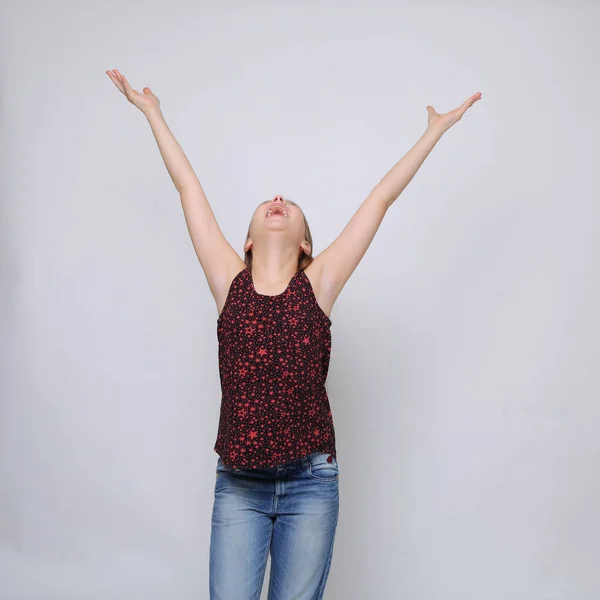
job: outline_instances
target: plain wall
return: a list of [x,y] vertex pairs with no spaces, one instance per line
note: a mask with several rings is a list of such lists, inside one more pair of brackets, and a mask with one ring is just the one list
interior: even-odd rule
[[407,189],[389,210],[374,242],[337,301],[332,314],[333,351],[328,386],[338,441],[341,511],[326,598],[344,600],[597,600],[600,596],[600,552],[599,323],[598,74],[600,7],[592,2],[533,3],[251,2],[17,2],[4,5],[2,130],[3,196],[1,205],[0,600],[192,600],[208,597],[208,554],[216,459],[214,451],[220,401],[215,305],[189,239],[180,203],[145,119],[116,89],[104,71],[119,68],[137,90],[149,85],[158,96],[166,119],[198,174],[223,231],[239,253],[255,205],[279,192],[301,205],[311,226],[317,254],[333,241],[374,186],[426,130],[428,104],[445,113],[479,90],[484,96],[441,140]]

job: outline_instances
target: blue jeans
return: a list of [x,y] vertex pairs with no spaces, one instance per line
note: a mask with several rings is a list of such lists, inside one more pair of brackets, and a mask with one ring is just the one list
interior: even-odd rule
[[268,600],[322,600],[331,563],[339,509],[339,468],[335,457],[328,462],[329,453],[318,452],[275,467],[245,470],[227,468],[218,457],[211,528],[209,571],[210,600],[259,600],[269,552],[271,556],[271,565]]

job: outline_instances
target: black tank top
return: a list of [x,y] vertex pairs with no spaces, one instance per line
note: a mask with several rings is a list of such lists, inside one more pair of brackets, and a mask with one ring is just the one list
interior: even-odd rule
[[331,321],[318,304],[310,281],[303,270],[296,271],[284,293],[272,296],[262,295],[255,290],[250,269],[245,268],[233,279],[224,307],[217,321],[217,334],[219,346],[219,366],[222,394],[218,432],[214,448],[226,466],[245,469],[273,467],[315,452],[327,452],[336,457],[335,431],[325,384],[329,366],[331,345]]

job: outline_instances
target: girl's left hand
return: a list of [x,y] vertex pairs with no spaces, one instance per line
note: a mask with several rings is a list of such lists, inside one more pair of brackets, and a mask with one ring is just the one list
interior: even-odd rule
[[446,131],[462,118],[465,112],[476,102],[481,99],[482,94],[479,92],[472,96],[457,108],[445,114],[440,114],[436,112],[432,106],[427,106],[428,116],[428,127],[442,131],[442,133]]

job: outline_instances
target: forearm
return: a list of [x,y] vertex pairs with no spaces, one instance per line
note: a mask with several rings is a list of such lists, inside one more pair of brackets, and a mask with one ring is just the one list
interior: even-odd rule
[[441,128],[429,127],[416,143],[388,172],[375,187],[371,194],[380,198],[385,202],[388,207],[395,201],[410,182],[434,147],[442,136],[444,132]]
[[180,192],[185,188],[201,185],[183,150],[167,124],[160,109],[155,109],[145,113],[145,115],[150,125],[161,155],[170,176],[176,188]]

